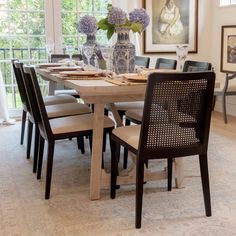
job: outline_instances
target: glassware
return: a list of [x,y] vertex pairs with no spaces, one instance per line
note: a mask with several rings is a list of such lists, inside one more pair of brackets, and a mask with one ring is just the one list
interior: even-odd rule
[[46,46],[46,50],[48,57],[48,61],[50,64],[51,60],[51,55],[54,51],[54,43],[50,42],[51,43],[47,43]]
[[75,65],[72,60],[72,56],[74,52],[75,49],[73,45],[67,45],[65,46],[66,52],[67,55],[68,53],[69,57],[69,61],[68,66],[75,66]]
[[93,67],[90,62],[90,60],[94,53],[94,49],[95,45],[84,45],[83,48],[83,52],[87,60],[88,64],[88,68],[91,69]]
[[188,45],[177,45],[176,48],[177,59],[179,64],[180,70],[181,72],[183,69],[183,65],[188,53]]
[[112,65],[111,60],[112,60],[114,48],[110,46],[101,46],[100,49],[103,57],[106,62],[106,69],[107,73],[108,71],[112,71]]

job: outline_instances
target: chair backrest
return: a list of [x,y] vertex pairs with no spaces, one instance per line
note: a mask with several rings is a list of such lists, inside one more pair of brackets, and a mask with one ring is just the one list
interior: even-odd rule
[[15,76],[17,85],[21,100],[23,105],[27,107],[26,108],[29,112],[30,108],[27,96],[26,90],[22,77],[21,73],[20,68],[18,68],[16,67],[16,63],[20,61],[17,59],[12,59],[11,62]]
[[[215,77],[214,72],[196,72],[194,73],[154,73],[149,76],[146,93],[143,114],[143,118],[141,128],[139,148],[139,158],[155,159],[159,158],[176,157],[198,154],[207,150],[212,105]],[[182,107],[180,113],[179,101],[183,101]],[[165,108],[165,115],[160,115],[163,111]],[[166,104],[164,108],[162,104]]]
[[161,58],[157,58],[155,66],[156,69],[173,69],[175,70],[177,65],[177,61],[174,59]]
[[21,79],[24,85],[24,87],[26,91],[27,99],[27,101],[29,105],[29,109],[28,111],[31,116],[32,117],[34,122],[36,123],[40,122],[41,118],[39,114],[39,110],[37,108],[34,103],[36,100],[36,98],[32,90],[32,83],[29,77],[29,75],[24,73],[23,66],[24,66],[22,62],[15,62],[15,67],[19,70],[21,75]]
[[212,64],[207,62],[203,62],[197,61],[186,60],[183,67],[183,72],[201,72],[208,71],[212,70]]
[[83,58],[81,54],[73,54],[72,57],[72,59],[76,61],[80,61],[84,59]]
[[150,57],[136,56],[135,59],[135,65],[140,66],[145,68],[149,68],[150,61]]
[[38,81],[35,71],[34,67],[32,66],[24,66],[23,70],[25,74],[27,77],[29,83],[28,84],[31,88],[31,95],[32,101],[30,98],[31,104],[35,107],[34,109],[33,116],[34,114],[34,119],[36,119],[40,128],[40,132],[44,132],[40,134],[44,136],[48,141],[53,136],[51,128],[46,110],[42,95]]
[[51,54],[51,61],[52,63],[56,63],[60,61],[61,60],[69,58],[69,55],[67,54]]

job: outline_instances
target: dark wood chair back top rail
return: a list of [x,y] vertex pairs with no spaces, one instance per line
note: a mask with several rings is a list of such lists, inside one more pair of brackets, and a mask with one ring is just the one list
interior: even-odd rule
[[[69,59],[69,55],[67,54],[51,54],[51,61],[52,63],[56,63],[60,61],[61,60],[65,59]],[[80,54],[73,54],[72,57],[73,60],[82,60],[82,55]]]
[[193,72],[197,71],[199,72],[208,71],[212,70],[212,64],[208,62],[194,61],[190,60],[186,60],[183,67],[183,72]]
[[135,65],[140,66],[145,68],[149,68],[150,61],[150,57],[136,56],[135,57]]
[[25,73],[23,67],[23,63],[19,62],[16,62],[15,64],[18,69],[19,69],[21,74],[21,78],[23,82],[26,92],[27,97],[27,101],[29,105],[29,109],[28,111],[31,116],[31,119],[33,119],[33,122],[37,124],[38,123],[41,121],[40,114],[39,116],[39,111],[35,105],[36,98],[35,94],[34,94],[32,89],[33,89],[31,80],[29,74]]
[[20,96],[22,103],[22,104],[26,106],[27,110],[30,110],[29,102],[28,101],[26,89],[23,81],[21,72],[20,68],[21,64],[24,65],[21,63],[20,63],[18,59],[14,59],[12,60],[11,61],[12,65],[16,80]]
[[177,60],[173,59],[161,58],[157,58],[155,66],[156,69],[173,69],[175,70],[177,66]]

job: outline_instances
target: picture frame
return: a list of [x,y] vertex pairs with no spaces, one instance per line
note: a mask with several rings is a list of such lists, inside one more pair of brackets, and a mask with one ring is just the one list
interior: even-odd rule
[[197,53],[198,49],[198,41],[197,43],[198,35],[198,0],[169,0],[171,1],[163,0],[143,0],[143,6],[146,10],[150,17],[150,23],[144,32],[143,39],[143,50],[144,54],[169,53],[176,53],[176,45],[188,45],[188,53]]
[[221,72],[235,72],[236,70],[236,25],[223,25],[221,29]]

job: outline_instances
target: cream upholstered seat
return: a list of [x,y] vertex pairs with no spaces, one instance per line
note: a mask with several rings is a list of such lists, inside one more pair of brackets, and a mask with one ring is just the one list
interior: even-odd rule
[[79,98],[79,95],[76,90],[70,89],[56,89],[54,92],[54,94],[58,96],[65,95],[74,96],[78,96]]
[[[125,114],[127,119],[137,124],[141,124],[143,116],[143,109],[128,109]],[[178,124],[179,123],[187,122],[191,122],[193,123],[197,121],[192,116],[187,114],[183,112],[177,112],[176,114],[179,118]],[[168,113],[165,109],[161,109],[160,107],[159,114],[158,112],[157,116],[162,116],[168,118]]]
[[129,109],[138,109],[143,107],[144,102],[142,101],[136,101],[132,102],[118,102],[114,103],[115,108],[118,112],[121,111],[125,111]]
[[46,96],[43,98],[45,105],[53,105],[57,104],[70,103],[77,103],[77,99],[74,97],[73,96],[64,94],[65,95],[47,96]]
[[[80,132],[90,130],[94,129],[93,128],[93,114],[84,114],[82,115],[72,116],[53,119],[52,118],[49,122],[52,130],[52,132],[54,135],[66,133],[71,132],[71,133],[76,132]],[[111,119],[106,116],[104,116],[104,128],[109,128],[114,126],[114,122]]]
[[[177,125],[169,124],[167,129],[165,125],[159,124],[157,127],[159,133],[164,134],[162,139],[164,139],[162,143],[163,147],[169,147],[164,144],[166,143],[172,147],[175,145],[180,146],[186,144],[190,145],[199,141],[198,139],[194,137],[194,131],[193,127],[192,129],[181,127]],[[135,149],[138,150],[138,146],[139,142],[141,125],[131,125],[133,126],[119,127],[113,130],[112,134],[126,143]],[[176,134],[176,140],[172,139]]]
[[220,86],[215,88],[214,93],[215,97],[217,96],[221,96],[222,102],[222,110],[224,118],[224,122],[227,123],[227,119],[226,104],[226,96],[231,96],[236,95],[236,82],[235,80],[236,76],[236,72],[232,73],[234,74],[229,74],[227,73],[224,81],[221,81]]
[[[57,140],[66,139],[74,137],[78,137],[86,135],[91,139],[93,132],[93,114],[84,114],[77,116],[71,116],[60,118],[56,118],[49,120],[38,82],[35,71],[33,67],[24,67],[24,72],[28,77],[32,85],[32,89],[31,98],[33,98],[32,94],[37,98],[35,99],[30,99],[32,109],[32,114],[34,118],[35,122],[38,127],[40,133],[39,142],[38,162],[38,166],[37,179],[41,178],[41,174],[43,157],[44,142],[46,140],[48,144],[47,161],[46,182],[45,195],[45,199],[50,199],[50,193],[52,173],[53,160],[55,141]],[[114,123],[109,117],[104,117],[103,126],[104,124],[104,132],[110,134],[114,127]]]
[[48,115],[48,118],[62,117],[67,116],[83,114],[87,113],[91,113],[91,111],[89,107],[87,105],[79,103],[68,103],[66,104],[59,104],[46,106],[46,110]]

